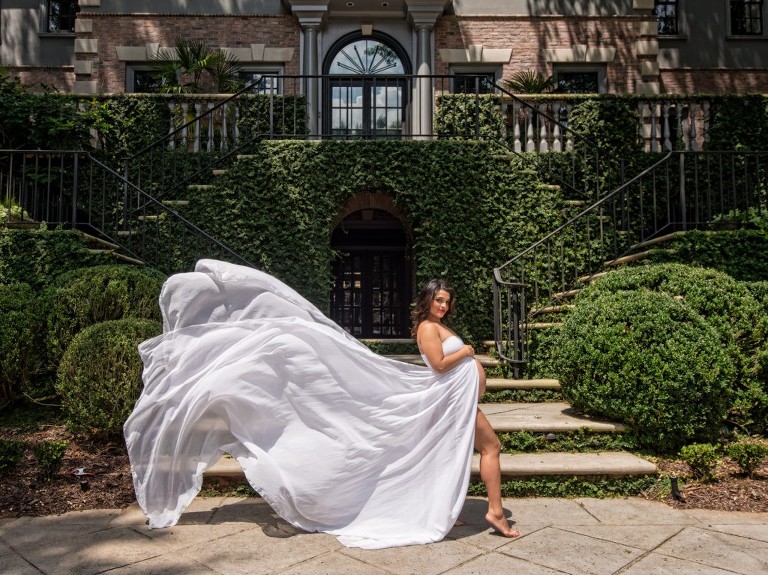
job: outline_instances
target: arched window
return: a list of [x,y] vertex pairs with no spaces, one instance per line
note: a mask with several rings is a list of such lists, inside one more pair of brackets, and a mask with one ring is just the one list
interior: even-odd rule
[[403,133],[407,95],[406,85],[403,76],[410,73],[410,66],[403,50],[394,40],[382,34],[367,36],[353,34],[343,38],[332,47],[325,62],[324,73],[328,76],[325,89],[326,112],[324,116],[324,133],[337,137],[359,138],[398,137]]

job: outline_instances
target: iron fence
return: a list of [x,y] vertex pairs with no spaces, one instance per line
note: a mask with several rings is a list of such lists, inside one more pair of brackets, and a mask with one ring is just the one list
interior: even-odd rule
[[639,250],[652,249],[673,233],[690,230],[744,225],[753,214],[763,215],[768,208],[768,152],[670,152],[615,190],[594,203],[507,262],[494,269],[494,328],[497,350],[500,356],[515,366],[525,363],[529,327],[540,311],[561,304],[598,273],[631,260]]

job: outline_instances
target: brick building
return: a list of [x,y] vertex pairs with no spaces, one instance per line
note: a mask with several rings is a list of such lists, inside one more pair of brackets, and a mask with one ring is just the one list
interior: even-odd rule
[[178,38],[198,39],[233,52],[248,71],[287,74],[328,74],[341,51],[362,40],[381,44],[397,53],[403,74],[490,73],[498,80],[521,70],[536,70],[546,76],[554,73],[576,79],[582,90],[615,93],[765,92],[768,84],[768,35],[764,0],[605,0],[601,1],[527,0],[231,0],[22,0],[0,4],[0,65],[32,86],[44,83],[63,91],[92,94],[129,92],[141,87],[140,76],[157,50],[172,47]]

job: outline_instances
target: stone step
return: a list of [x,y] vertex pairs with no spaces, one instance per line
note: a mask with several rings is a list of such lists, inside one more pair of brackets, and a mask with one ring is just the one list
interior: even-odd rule
[[[500,461],[502,477],[509,479],[537,476],[582,476],[611,476],[615,477],[626,476],[649,475],[657,473],[655,464],[627,452],[565,453],[561,452],[545,453],[501,454]],[[230,456],[226,455],[204,472],[204,480],[219,479],[227,482],[238,481],[246,482],[240,464]],[[477,479],[480,469],[480,457],[475,453],[472,463],[472,473]]]
[[3,227],[10,229],[18,229],[22,230],[39,229],[43,225],[39,222],[31,221],[8,221],[6,222],[2,222]]
[[684,231],[678,231],[672,233],[661,236],[648,240],[636,244],[629,249],[634,250],[644,250],[651,246],[670,241],[673,241],[684,236],[688,232]]
[[584,427],[596,432],[620,432],[625,430],[625,426],[619,423],[604,421],[582,415],[575,412],[567,402],[553,402],[551,403],[482,403],[479,407],[487,417],[492,426],[497,432],[512,431],[553,432],[570,432]]
[[550,314],[554,314],[565,313],[574,309],[576,307],[572,304],[564,304],[560,305],[556,305],[539,308],[532,309],[530,313],[533,315]]
[[523,390],[543,389],[550,390],[560,390],[561,386],[559,381],[555,379],[519,379],[497,378],[488,378],[486,382],[486,390],[504,390],[508,389]]
[[215,188],[215,186],[210,184],[189,184],[188,186],[187,184],[187,189],[191,191],[206,191]]
[[615,267],[621,265],[627,264],[642,260],[659,253],[674,254],[676,250],[672,249],[650,249],[645,251],[628,255],[609,261],[604,264],[607,267]]
[[224,169],[214,169],[213,168],[212,173],[214,176],[222,176],[226,174],[228,170]]
[[111,250],[119,249],[121,247],[116,244],[81,231],[76,232],[88,243],[92,243],[97,244]]
[[[424,361],[419,354],[387,354],[386,357],[403,362],[418,365],[425,365]],[[501,365],[501,361],[495,358],[492,358],[487,355],[476,354],[475,357],[480,362],[483,367],[496,367]]]
[[178,206],[186,206],[190,203],[189,202],[188,200],[163,200],[162,203],[163,205],[171,207]]
[[139,221],[150,222],[154,222],[159,220],[160,216],[158,215],[143,215],[141,216],[137,216],[137,220]]

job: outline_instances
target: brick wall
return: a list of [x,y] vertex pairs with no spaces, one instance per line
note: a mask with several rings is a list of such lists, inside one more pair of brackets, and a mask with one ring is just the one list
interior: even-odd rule
[[[435,32],[435,42],[438,49],[443,48],[462,49],[472,44],[481,44],[486,48],[512,48],[512,57],[509,63],[503,66],[503,77],[508,78],[518,71],[532,69],[549,76],[553,70],[552,64],[545,61],[544,49],[571,48],[575,45],[585,45],[589,48],[616,47],[615,60],[606,64],[608,92],[630,92],[641,79],[639,73],[639,59],[633,52],[634,42],[640,38],[640,23],[648,18],[642,17],[571,17],[566,19],[522,16],[514,17],[468,17],[446,16],[438,21]],[[449,74],[449,64],[440,60],[439,54],[436,61],[436,74]]]
[[269,48],[295,47],[293,59],[285,65],[284,74],[299,74],[299,56],[300,28],[296,20],[288,16],[273,17],[255,16],[188,16],[184,15],[158,16],[117,15],[89,13],[85,17],[93,21],[92,32],[77,37],[98,39],[98,53],[91,56],[79,54],[78,59],[92,58],[94,62],[92,74],[86,79],[98,82],[98,91],[104,93],[117,93],[125,91],[126,77],[126,63],[118,60],[116,47],[121,46],[143,46],[149,43],[156,43],[164,47],[174,47],[177,38],[202,40],[214,47],[248,47],[252,44],[266,44]]
[[72,91],[75,77],[72,67],[64,67],[60,68],[48,67],[15,67],[11,66],[6,68],[11,77],[18,77],[22,83],[34,92],[42,92],[45,87],[51,87],[60,92],[68,93]]

